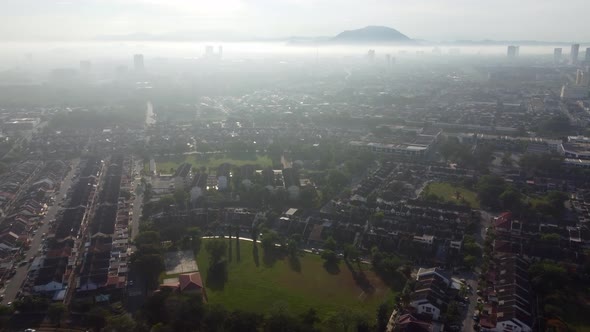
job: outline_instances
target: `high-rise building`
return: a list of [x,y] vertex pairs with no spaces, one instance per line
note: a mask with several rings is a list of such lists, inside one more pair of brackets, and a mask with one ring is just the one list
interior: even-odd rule
[[555,63],[559,63],[561,61],[562,55],[562,48],[555,48],[554,51],[554,61]]
[[574,44],[571,46],[570,59],[572,64],[576,64],[578,61],[579,47],[581,46],[578,44]]
[[508,58],[514,58],[518,56],[519,54],[519,46],[511,45],[507,47],[507,54]]
[[585,58],[585,62],[588,64],[590,64],[590,47],[588,47],[587,49],[586,47]]
[[135,54],[134,57],[134,67],[135,71],[143,71],[145,67],[144,66],[144,58],[143,54]]

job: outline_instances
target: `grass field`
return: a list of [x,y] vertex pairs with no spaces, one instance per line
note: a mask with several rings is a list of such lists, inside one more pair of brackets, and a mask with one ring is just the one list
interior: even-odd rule
[[[365,286],[366,292],[356,284],[353,275],[345,263],[341,262],[338,267],[328,272],[323,265],[323,261],[318,255],[306,254],[300,257],[297,263],[285,257],[272,259],[263,255],[263,249],[258,245],[258,258],[250,241],[240,241],[240,261],[237,260],[236,240],[232,239],[232,258],[228,257],[228,276],[225,282],[208,278],[209,257],[205,249],[205,243],[212,240],[205,239],[197,260],[205,284],[209,303],[221,303],[229,309],[238,309],[266,313],[279,303],[286,304],[291,312],[301,313],[313,306],[321,317],[345,308],[374,317],[379,304],[394,295],[389,287],[365,265],[362,263],[363,274],[372,287],[372,292]],[[398,292],[404,286],[401,277],[399,283]],[[359,270],[355,263],[352,269]]]
[[[447,202],[458,204],[462,204],[460,200],[462,197],[472,208],[477,209],[480,207],[479,201],[475,192],[460,186],[455,185],[447,182],[432,182],[425,188],[422,194],[425,195],[432,194]],[[455,193],[460,192],[460,198],[458,201]]]
[[[272,166],[272,160],[267,156],[250,153],[249,153],[231,155],[227,154],[215,154],[205,157],[201,155],[185,155],[160,158],[156,158],[156,166],[158,170],[164,173],[169,173],[171,168],[175,169],[184,162],[187,162],[193,165],[193,167],[199,167],[215,168],[224,163],[228,163],[235,166],[252,165],[257,165],[263,168],[265,167]],[[146,167],[150,167],[146,163]]]

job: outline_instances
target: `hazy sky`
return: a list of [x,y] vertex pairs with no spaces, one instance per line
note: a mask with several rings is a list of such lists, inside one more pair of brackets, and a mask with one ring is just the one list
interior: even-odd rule
[[590,41],[589,17],[590,9],[590,0],[347,0],[69,0],[0,0],[0,40],[61,39],[91,39],[97,36],[142,33],[165,35],[189,35],[200,36],[210,34],[212,40],[225,36],[246,37],[324,36],[334,35],[343,30],[358,28],[369,25],[383,25],[392,27],[413,38],[436,40],[479,39],[528,39],[552,41]]

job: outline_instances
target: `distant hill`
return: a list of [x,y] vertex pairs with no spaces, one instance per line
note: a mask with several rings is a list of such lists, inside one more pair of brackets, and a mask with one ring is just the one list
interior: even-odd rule
[[329,40],[331,43],[348,44],[373,43],[411,43],[414,41],[407,36],[392,28],[381,26],[368,26],[364,28],[353,30],[344,31]]

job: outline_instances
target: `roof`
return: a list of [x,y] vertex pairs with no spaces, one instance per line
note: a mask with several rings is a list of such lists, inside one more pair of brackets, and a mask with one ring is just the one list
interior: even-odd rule
[[417,318],[411,314],[405,314],[399,316],[396,321],[395,328],[394,326],[394,331],[405,332],[433,332],[433,326],[429,322],[423,321]]
[[203,288],[203,284],[200,273],[198,272],[193,273],[179,274],[180,291],[183,291],[187,289],[201,289]]
[[285,213],[285,215],[290,216],[292,216],[297,213],[298,210],[295,208],[289,208]]

